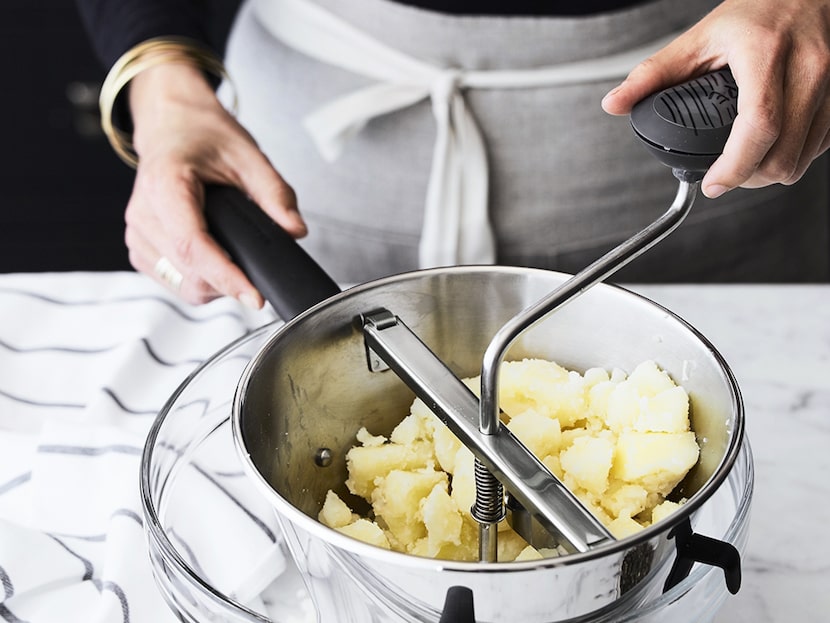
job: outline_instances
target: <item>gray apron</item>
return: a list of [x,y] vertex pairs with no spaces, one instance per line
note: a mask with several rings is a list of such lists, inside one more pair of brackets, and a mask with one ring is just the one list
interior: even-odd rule
[[[612,62],[690,26],[716,3],[711,0],[659,0],[614,13],[574,18],[475,17],[446,15],[381,0],[276,0],[278,4],[314,6],[311,19],[270,11],[269,0],[255,0],[244,5],[232,32],[225,61],[239,93],[239,118],[295,190],[311,233],[302,244],[339,282],[358,282],[429,265],[493,262],[577,272],[608,249],[654,220],[672,202],[677,184],[669,169],[655,161],[633,136],[626,119],[607,115],[600,108],[601,97],[628,73]],[[813,281],[829,279],[827,184],[822,159],[796,185],[732,191],[714,202],[701,197],[684,224],[664,241],[616,275],[615,281]],[[320,148],[306,124],[315,112],[364,90],[367,104],[382,111],[343,130],[335,154]],[[442,129],[439,102],[447,88],[457,90],[447,112],[451,116],[459,107],[479,137],[471,141],[461,121]],[[457,143],[482,143],[483,185],[479,173],[452,175],[476,159],[458,155]],[[537,80],[534,76],[556,68],[584,68],[585,79]],[[335,50],[348,34],[369,42],[363,57]],[[420,98],[421,65],[446,69]],[[481,195],[485,222],[464,206]],[[382,97],[406,102],[386,109]],[[512,85],[504,73],[519,72],[519,83]],[[504,83],[488,84],[488,75],[504,78]],[[334,54],[317,53],[319,48],[335,46]],[[619,71],[603,72],[609,63]]]

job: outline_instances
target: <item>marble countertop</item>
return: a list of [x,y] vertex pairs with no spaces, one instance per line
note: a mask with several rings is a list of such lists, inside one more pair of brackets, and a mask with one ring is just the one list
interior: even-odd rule
[[[0,275],[0,620],[45,623],[75,621],[154,623],[175,620],[153,584],[149,571],[135,476],[143,440],[156,412],[192,368],[235,338],[271,319],[267,312],[248,312],[225,299],[196,309],[183,304],[148,279],[129,273]],[[830,285],[752,285],[662,286],[631,287],[673,311],[705,335],[723,355],[736,376],[745,401],[747,425],[756,470],[749,543],[743,559],[743,586],[737,595],[728,597],[715,623],[822,622],[830,620],[830,300]],[[85,470],[81,479],[65,476],[73,469]],[[119,478],[117,487],[103,479],[103,473]],[[88,468],[70,461],[86,455]],[[83,512],[78,511],[78,499],[88,502]],[[135,379],[152,377],[153,383],[137,383]]]
[[756,476],[751,515],[749,543],[743,559],[744,582],[738,595],[729,597],[716,618],[716,623],[777,623],[782,622],[817,623],[830,620],[830,424],[830,285],[654,286],[632,288],[675,312],[706,336],[724,356],[736,376],[745,402],[747,430],[753,452]]

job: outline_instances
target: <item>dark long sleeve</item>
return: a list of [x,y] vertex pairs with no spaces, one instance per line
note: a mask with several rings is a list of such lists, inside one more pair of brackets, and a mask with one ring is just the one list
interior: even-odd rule
[[221,55],[233,17],[239,5],[239,1],[233,0],[75,0],[97,55],[105,67],[109,67],[126,51],[141,41],[160,36],[180,36],[190,38],[209,47]]

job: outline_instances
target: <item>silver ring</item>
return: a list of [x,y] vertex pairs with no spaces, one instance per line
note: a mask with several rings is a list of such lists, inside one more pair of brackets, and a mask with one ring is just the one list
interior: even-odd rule
[[154,267],[154,273],[163,281],[170,286],[173,290],[177,291],[180,287],[184,277],[165,256],[159,258]]

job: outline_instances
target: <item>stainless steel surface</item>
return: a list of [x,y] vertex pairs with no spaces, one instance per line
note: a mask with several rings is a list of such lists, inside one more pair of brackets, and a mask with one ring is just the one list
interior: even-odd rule
[[[387,310],[365,314],[363,326],[369,348],[384,360],[395,373],[407,384],[498,479],[507,485],[510,491],[526,508],[534,510],[540,522],[575,551],[583,552],[613,538],[608,531],[550,471],[505,427],[498,427],[490,434],[479,429],[479,400],[473,393],[406,325]],[[479,510],[483,524],[497,524],[505,514],[494,503],[490,508]],[[496,541],[494,531],[487,531],[484,539]],[[476,480],[478,486],[480,475],[477,471]]]
[[501,483],[479,458],[475,458],[474,463],[475,497],[474,502],[470,510],[471,517],[478,523],[479,531],[479,561],[486,562],[498,562],[498,525],[507,515],[504,503],[504,489]]
[[[511,318],[562,284],[569,276],[546,271],[503,267],[461,267],[408,273],[355,287],[312,308],[275,333],[246,368],[233,403],[234,440],[247,471],[276,510],[286,533],[298,535],[291,549],[310,581],[342,572],[371,596],[372,608],[392,612],[402,607],[415,614],[409,620],[434,621],[449,586],[462,584],[475,587],[477,617],[483,621],[523,620],[542,623],[599,615],[634,600],[665,578],[675,551],[669,532],[679,522],[690,517],[694,528],[698,511],[726,479],[741,448],[743,436],[743,407],[734,377],[715,349],[699,333],[663,308],[622,289],[601,283],[522,334],[507,352],[507,358],[540,357],[580,371],[597,366],[631,369],[646,359],[653,359],[690,393],[692,426],[701,445],[700,460],[674,494],[688,500],[674,516],[633,536],[577,554],[523,563],[466,563],[425,559],[383,550],[351,539],[316,522],[327,490],[331,488],[353,504],[357,501],[347,493],[345,455],[362,425],[375,434],[388,434],[407,412],[414,395],[394,373],[371,373],[366,364],[361,315],[378,308],[391,308],[458,377],[477,375],[489,339]],[[314,461],[320,448],[329,448],[332,460],[327,468]]]
[[[479,524],[479,561],[493,563],[498,562],[498,522],[494,521],[488,521],[477,516],[475,512],[471,512],[472,516]],[[474,506],[473,511],[476,511]]]

